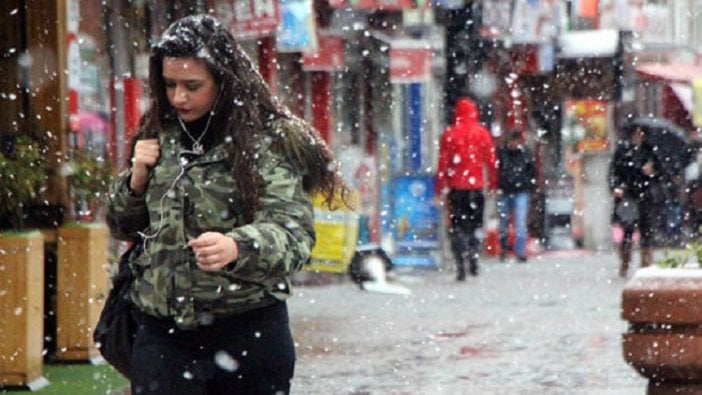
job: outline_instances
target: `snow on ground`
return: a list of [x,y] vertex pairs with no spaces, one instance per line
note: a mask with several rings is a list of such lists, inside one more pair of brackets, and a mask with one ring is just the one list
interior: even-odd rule
[[623,361],[620,339],[628,324],[620,319],[620,299],[625,280],[617,277],[617,260],[613,254],[553,254],[531,259],[526,265],[513,262],[501,263],[492,258],[484,259],[480,276],[462,283],[456,282],[452,271],[398,268],[394,281],[410,289],[411,295],[400,295],[365,292],[346,278],[324,284],[299,286],[289,304],[298,358],[292,394],[645,394],[647,382]]

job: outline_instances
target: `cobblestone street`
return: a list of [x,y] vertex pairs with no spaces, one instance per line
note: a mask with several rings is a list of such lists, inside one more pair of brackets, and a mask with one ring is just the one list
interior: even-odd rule
[[292,394],[645,394],[647,381],[625,363],[621,354],[621,335],[628,326],[620,317],[621,292],[626,280],[618,278],[616,255],[576,251],[550,253],[531,259],[526,265],[512,262],[500,263],[494,257],[483,260],[480,276],[461,283],[455,282],[453,270],[429,270],[398,268],[394,283],[401,284],[413,291],[409,296],[363,292],[346,277],[320,285],[299,286],[289,304],[299,359]]

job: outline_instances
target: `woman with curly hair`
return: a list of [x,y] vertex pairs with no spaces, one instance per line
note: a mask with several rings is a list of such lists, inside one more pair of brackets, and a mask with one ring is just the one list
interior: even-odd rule
[[308,259],[315,242],[314,219],[310,194],[321,193],[330,206],[335,196],[346,196],[348,189],[337,173],[332,153],[318,134],[275,99],[259,74],[225,26],[210,15],[188,16],[173,23],[151,50],[149,84],[152,100],[134,139],[128,168],[113,182],[109,196],[108,222],[114,237],[143,244],[143,252],[129,264],[135,278],[130,294],[138,327],[132,357],[131,387],[134,394],[195,394],[288,393],[294,369],[295,355],[285,300],[291,296],[291,277]]

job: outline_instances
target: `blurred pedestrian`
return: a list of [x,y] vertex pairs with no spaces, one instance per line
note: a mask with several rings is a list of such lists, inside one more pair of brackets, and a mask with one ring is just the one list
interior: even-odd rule
[[[449,232],[451,247],[457,267],[457,281],[464,281],[466,276],[465,265],[468,262],[470,274],[474,276],[478,275],[478,260],[481,252],[484,205],[485,200],[484,189],[495,190],[497,183],[496,158],[492,138],[487,129],[480,123],[479,112],[475,102],[467,98],[459,98],[455,106],[454,121],[444,132],[440,140],[438,170],[435,193],[438,199],[447,207],[450,221]],[[483,174],[487,170],[488,180],[487,186]]]
[[143,243],[145,251],[131,265],[135,278],[130,294],[138,327],[132,358],[131,394],[180,394],[289,393],[295,365],[295,349],[289,326],[286,299],[291,296],[291,276],[307,262],[315,242],[314,217],[309,193],[320,192],[330,203],[336,191],[347,190],[334,169],[331,151],[309,126],[294,116],[272,96],[263,80],[225,25],[210,16],[188,16],[173,23],[153,47],[149,64],[151,104],[132,143],[130,169],[120,174],[110,190],[108,219],[114,238]]
[[667,199],[669,194],[666,187],[660,165],[650,145],[646,143],[645,131],[640,127],[634,127],[627,138],[619,143],[616,148],[609,169],[609,187],[614,197],[614,208],[611,221],[623,229],[623,237],[619,248],[620,262],[619,275],[625,278],[632,259],[632,238],[634,233],[637,228],[640,234],[641,256],[641,267],[652,265],[656,232],[659,227],[661,208]]
[[[521,133],[517,131],[510,131],[505,134],[503,142],[497,150],[498,170],[498,176],[497,209],[499,217],[500,260],[505,261],[508,251],[513,250],[518,262],[527,262],[527,256],[526,247],[528,235],[527,224],[530,196],[536,185],[536,170],[533,155],[527,146],[522,143]],[[513,223],[514,235],[514,248],[510,245],[509,228],[509,223]]]

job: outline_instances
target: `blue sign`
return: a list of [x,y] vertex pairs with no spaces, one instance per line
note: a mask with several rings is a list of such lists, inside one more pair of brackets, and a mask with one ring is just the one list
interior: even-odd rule
[[393,207],[395,245],[398,253],[415,252],[423,250],[430,250],[439,248],[439,211],[433,201],[434,191],[434,177],[428,176],[401,176],[395,178],[393,186],[395,199]]
[[316,24],[311,0],[281,0],[280,4],[281,10],[281,22],[278,28],[277,37],[277,47],[279,51],[284,52],[312,51],[316,49],[317,45],[316,38]]

